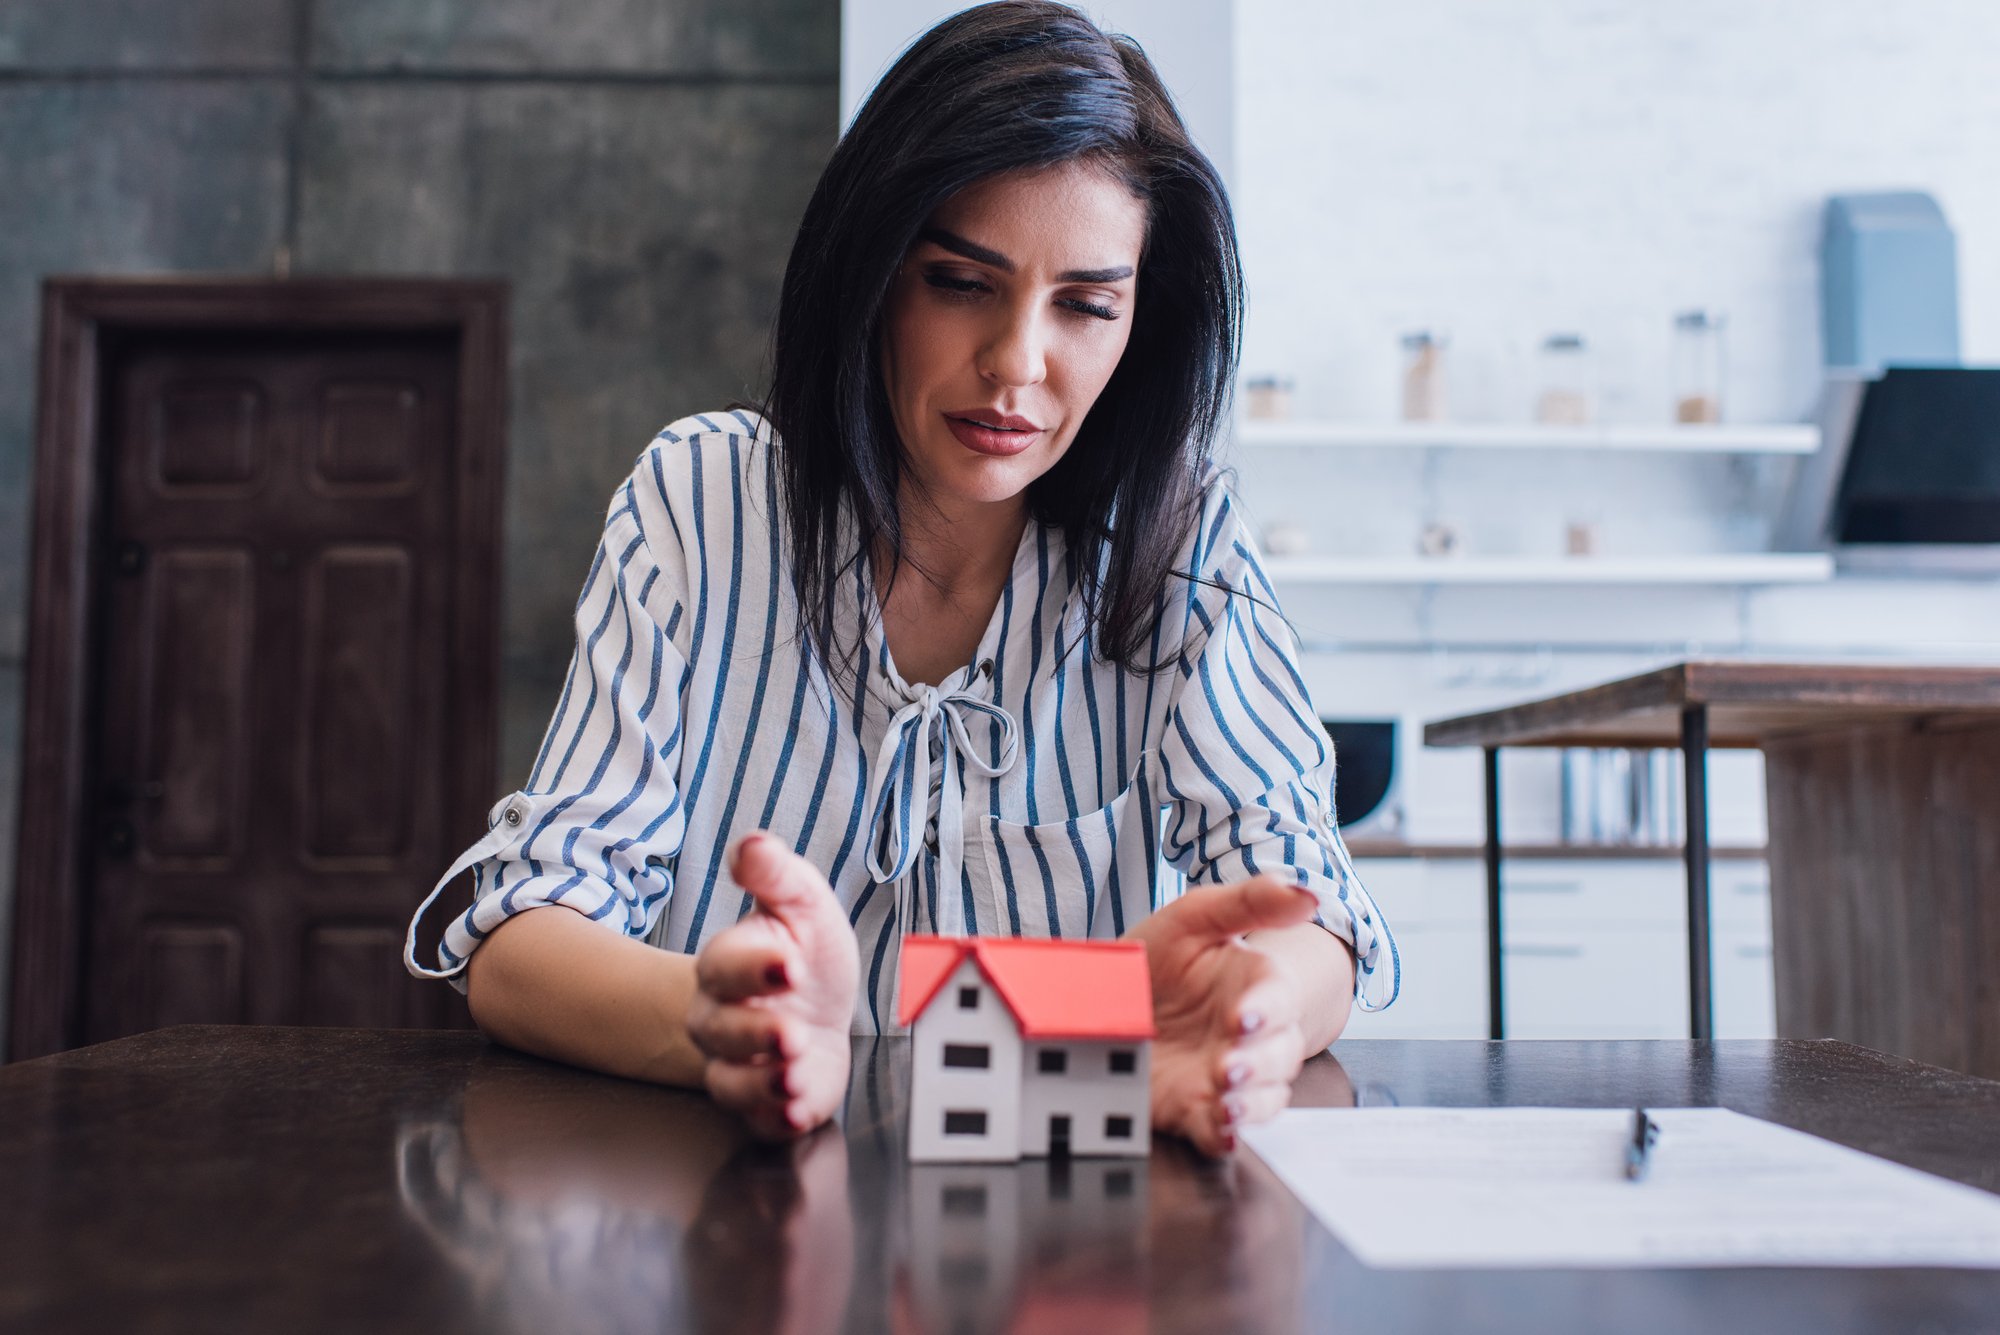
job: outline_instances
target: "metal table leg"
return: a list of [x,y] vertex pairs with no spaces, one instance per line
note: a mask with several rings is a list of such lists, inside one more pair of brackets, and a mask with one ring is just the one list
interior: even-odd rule
[[1706,755],[1708,743],[1708,719],[1705,705],[1685,705],[1682,714],[1681,747],[1684,765],[1685,820],[1686,832],[1684,855],[1686,867],[1690,1036],[1695,1041],[1710,1041],[1713,1037],[1709,869],[1710,859],[1706,789]]
[[1490,746],[1484,748],[1485,807],[1485,833],[1484,852],[1487,886],[1487,930],[1489,1038],[1497,1040],[1505,1037],[1502,961],[1501,888],[1498,748]]

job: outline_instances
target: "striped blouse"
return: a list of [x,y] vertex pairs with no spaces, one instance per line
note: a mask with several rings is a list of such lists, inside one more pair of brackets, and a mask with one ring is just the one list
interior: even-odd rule
[[[1204,579],[1173,578],[1161,595],[1151,657],[1167,671],[1135,674],[1095,659],[1061,532],[1030,521],[974,660],[936,686],[905,681],[886,645],[865,561],[836,593],[841,624],[864,627],[861,669],[832,673],[798,641],[795,593],[781,562],[774,432],[757,414],[734,411],[683,418],[659,434],[616,495],[576,610],[578,649],[527,785],[493,806],[489,832],[449,869],[409,927],[406,966],[461,988],[468,956],[509,915],[558,903],[612,929],[690,954],[752,907],[723,864],[731,836],[758,827],[779,834],[824,872],[857,932],[864,980],[853,1019],[856,1033],[892,1032],[901,938],[905,932],[1114,938],[1190,884],[1227,883],[1286,867],[1320,899],[1319,922],[1354,946],[1359,1005],[1378,1010],[1393,1001],[1400,975],[1393,938],[1352,867],[1331,816],[1334,758],[1297,668],[1291,633],[1219,473],[1212,473],[1175,567]],[[416,924],[440,890],[470,868],[475,900],[445,928],[436,969],[414,959]]]

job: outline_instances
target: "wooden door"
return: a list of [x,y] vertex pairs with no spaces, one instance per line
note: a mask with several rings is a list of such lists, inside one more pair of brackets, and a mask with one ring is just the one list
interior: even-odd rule
[[83,969],[85,1042],[173,1024],[231,1022],[397,1026],[436,1021],[437,987],[421,987],[400,968],[403,928],[413,905],[450,856],[440,775],[449,764],[442,698],[448,689],[455,373],[453,341],[437,335],[224,335],[135,338],[108,361],[105,382],[105,560],[100,563],[98,658],[85,860],[87,943]]

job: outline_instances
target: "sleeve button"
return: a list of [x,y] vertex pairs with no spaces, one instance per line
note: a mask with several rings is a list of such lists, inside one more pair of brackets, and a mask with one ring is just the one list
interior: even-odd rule
[[523,818],[520,808],[516,806],[511,806],[505,811],[504,820],[509,827],[517,827],[521,825]]

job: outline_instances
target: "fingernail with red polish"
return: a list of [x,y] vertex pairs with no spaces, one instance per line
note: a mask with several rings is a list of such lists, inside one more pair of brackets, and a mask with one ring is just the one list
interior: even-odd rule
[[783,1043],[780,1035],[775,1033],[770,1036],[768,1048],[771,1055],[783,1057]]
[[781,1098],[788,1097],[789,1093],[786,1072],[781,1069],[772,1073],[769,1083],[772,1094]]
[[775,963],[767,966],[764,976],[766,983],[772,987],[783,987],[787,985],[787,972],[783,963]]

